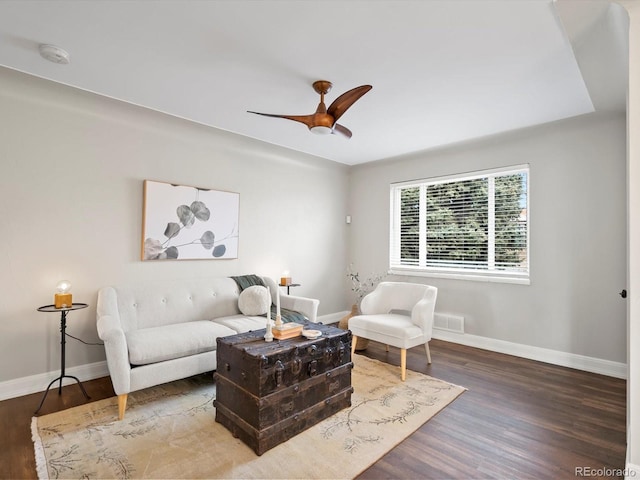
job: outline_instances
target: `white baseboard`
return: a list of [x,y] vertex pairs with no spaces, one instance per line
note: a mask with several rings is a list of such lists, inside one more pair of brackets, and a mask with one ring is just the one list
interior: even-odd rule
[[616,362],[538,347],[521,344],[495,339],[467,334],[460,334],[434,329],[432,334],[433,338],[492,351],[557,365],[623,379],[627,379],[627,364]]
[[[0,401],[39,392],[43,392],[52,380],[60,376],[60,370],[56,371],[0,382]],[[94,363],[75,367],[65,368],[65,374],[74,376],[83,382],[89,380],[104,377],[109,375],[108,369],[106,361],[102,361]],[[62,384],[63,386],[76,383],[74,379],[64,378]],[[57,382],[51,386],[51,390],[56,389],[60,383]]]
[[325,325],[337,323],[344,317],[350,313],[350,311],[344,311],[318,316],[317,319],[318,323],[321,323]]
[[640,476],[640,465],[636,465],[629,463],[627,463],[624,474],[625,474],[625,480],[637,480]]

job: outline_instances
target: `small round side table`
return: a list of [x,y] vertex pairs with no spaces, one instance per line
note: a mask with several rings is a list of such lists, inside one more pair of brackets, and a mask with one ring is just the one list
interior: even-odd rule
[[277,286],[282,287],[286,287],[287,291],[287,295],[290,295],[290,288],[293,287],[301,286],[301,284],[293,283],[289,284],[280,284]]
[[90,399],[79,379],[77,377],[65,374],[65,355],[66,333],[66,322],[67,312],[80,309],[87,308],[89,304],[81,303],[73,303],[71,307],[56,308],[54,304],[43,306],[38,308],[37,311],[42,312],[53,313],[60,312],[61,314],[60,326],[61,338],[61,372],[60,376],[51,381],[46,390],[38,408],[33,414],[37,414],[42,407],[52,385],[57,381],[59,381],[58,395],[61,395],[62,385],[62,380],[65,378],[72,378],[77,382],[84,396],[87,400]]

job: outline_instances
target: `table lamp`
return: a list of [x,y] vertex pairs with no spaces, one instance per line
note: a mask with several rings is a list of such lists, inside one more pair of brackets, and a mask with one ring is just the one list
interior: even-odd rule
[[70,292],[71,286],[70,282],[66,280],[63,280],[57,283],[56,289],[56,293],[54,297],[54,302],[55,308],[65,308],[72,307],[72,295]]
[[289,271],[284,271],[280,280],[280,285],[283,286],[291,285],[292,281]]

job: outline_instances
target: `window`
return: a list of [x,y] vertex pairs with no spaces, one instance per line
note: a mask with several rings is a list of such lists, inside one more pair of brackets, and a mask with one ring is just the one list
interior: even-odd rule
[[392,184],[390,189],[391,199],[390,266],[391,273],[438,276],[524,283],[528,283],[529,273],[529,223],[528,192],[529,170],[528,165],[447,177]]

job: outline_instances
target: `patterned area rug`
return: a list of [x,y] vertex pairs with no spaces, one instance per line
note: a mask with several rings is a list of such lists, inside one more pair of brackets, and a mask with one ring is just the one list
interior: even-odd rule
[[174,478],[349,479],[358,475],[413,432],[462,393],[464,389],[416,372],[408,371],[406,381],[400,382],[399,368],[357,354],[354,359],[352,406],[323,421],[284,443],[259,456],[222,426],[215,422],[215,386],[210,376],[200,376],[174,382],[130,394],[124,421],[117,421],[117,401],[115,397],[32,419],[32,432],[39,478]]

